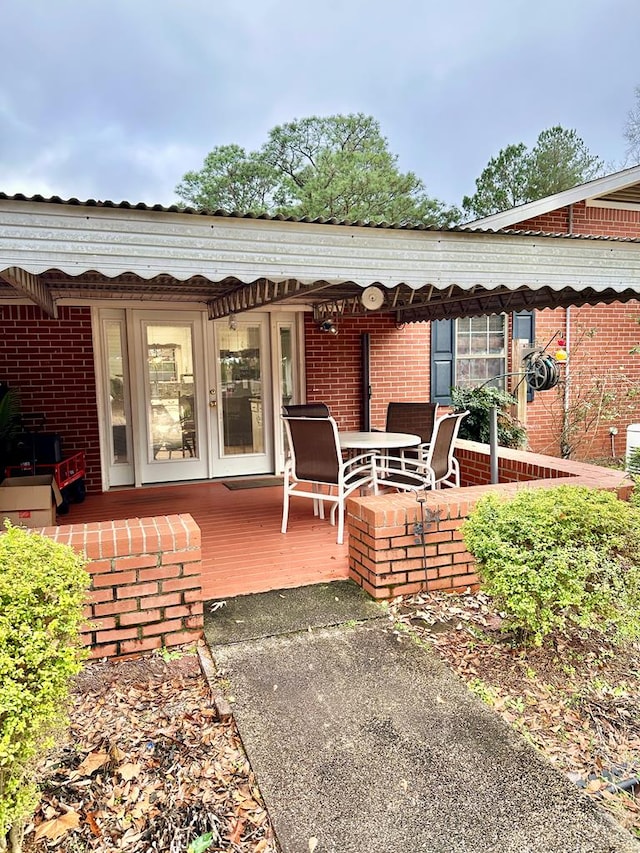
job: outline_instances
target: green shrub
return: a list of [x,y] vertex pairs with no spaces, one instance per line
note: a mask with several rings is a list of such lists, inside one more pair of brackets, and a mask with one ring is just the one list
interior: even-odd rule
[[8,844],[11,851],[20,849],[23,822],[33,809],[36,791],[33,779],[33,764],[39,753],[51,745],[52,734],[63,721],[69,681],[80,669],[79,630],[83,619],[82,610],[89,578],[84,568],[85,560],[68,547],[40,535],[9,525],[0,539],[0,851]]
[[640,510],[610,493],[583,487],[562,486],[548,489],[524,489],[509,501],[490,494],[480,500],[475,510],[462,527],[466,547],[477,558],[482,585],[506,615],[508,627],[520,634],[522,640],[539,645],[552,632],[566,630],[571,624],[610,633],[614,639],[640,638]]
[[523,447],[526,442],[526,430],[510,413],[509,408],[516,403],[515,398],[507,392],[495,387],[486,386],[478,388],[453,387],[451,391],[452,404],[455,412],[469,411],[469,415],[461,422],[459,434],[460,438],[479,442],[488,443],[490,438],[490,411],[492,407],[497,406],[497,424],[498,444],[504,447],[516,448]]

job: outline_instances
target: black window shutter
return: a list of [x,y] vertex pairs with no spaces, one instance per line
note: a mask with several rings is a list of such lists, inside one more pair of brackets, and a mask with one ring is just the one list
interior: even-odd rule
[[[525,339],[529,341],[530,346],[534,346],[535,342],[535,311],[522,310],[524,311],[514,312],[512,316],[513,339]],[[527,402],[531,402],[534,397],[533,389],[527,388]],[[514,365],[512,369],[517,369],[519,365]]]
[[451,388],[455,383],[455,359],[454,352],[455,322],[450,319],[431,321],[431,401],[444,405],[451,405]]

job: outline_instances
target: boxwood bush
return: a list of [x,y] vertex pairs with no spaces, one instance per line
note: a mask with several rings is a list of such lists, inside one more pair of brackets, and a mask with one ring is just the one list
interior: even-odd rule
[[518,634],[521,640],[539,645],[553,632],[565,631],[574,625],[587,629],[605,632],[617,640],[640,637],[640,509],[617,499],[615,494],[583,487],[562,486],[546,489],[524,489],[509,500],[490,494],[480,500],[462,530],[466,547],[477,559],[482,586],[507,617],[507,626]]
[[33,773],[35,759],[51,744],[53,733],[63,721],[70,678],[80,670],[82,654],[79,644],[79,632],[83,617],[82,611],[89,580],[84,559],[67,546],[32,532],[9,525],[0,538],[0,850],[20,851],[24,821],[34,807],[36,794]]

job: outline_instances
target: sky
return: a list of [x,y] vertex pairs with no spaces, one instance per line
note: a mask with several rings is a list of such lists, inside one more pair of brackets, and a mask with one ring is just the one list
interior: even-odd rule
[[429,195],[458,206],[490,159],[508,144],[523,142],[532,147],[540,131],[558,124],[576,131],[592,153],[602,158],[611,172],[631,163],[625,163],[624,125],[640,81],[640,3],[636,0],[383,0],[0,0],[0,31],[4,34],[0,78],[0,192],[72,198],[171,204],[178,200],[174,188],[186,171],[200,169],[206,154],[218,145],[235,143],[254,151],[265,142],[270,128],[300,117],[361,112],[376,117],[402,172],[412,170],[423,180]]

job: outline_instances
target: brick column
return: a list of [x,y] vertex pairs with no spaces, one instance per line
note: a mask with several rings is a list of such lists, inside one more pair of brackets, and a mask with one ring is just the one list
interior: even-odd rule
[[620,499],[628,499],[633,484],[622,471],[505,448],[499,448],[499,484],[489,485],[489,450],[486,445],[460,440],[456,447],[456,455],[460,463],[463,487],[422,492],[424,503],[419,503],[413,494],[387,494],[374,497],[352,498],[347,503],[346,527],[349,535],[349,577],[375,598],[382,599],[411,594],[424,590],[462,590],[479,585],[475,562],[464,546],[461,526],[482,496],[489,492],[509,495],[522,488],[550,488],[561,485],[587,486],[615,492]]
[[169,516],[101,522],[46,528],[40,532],[85,554],[90,561],[88,568],[92,580],[86,612],[88,625],[83,634],[84,642],[91,647],[91,657],[117,657],[196,641],[203,633],[203,607],[201,589],[201,531],[190,514]]

